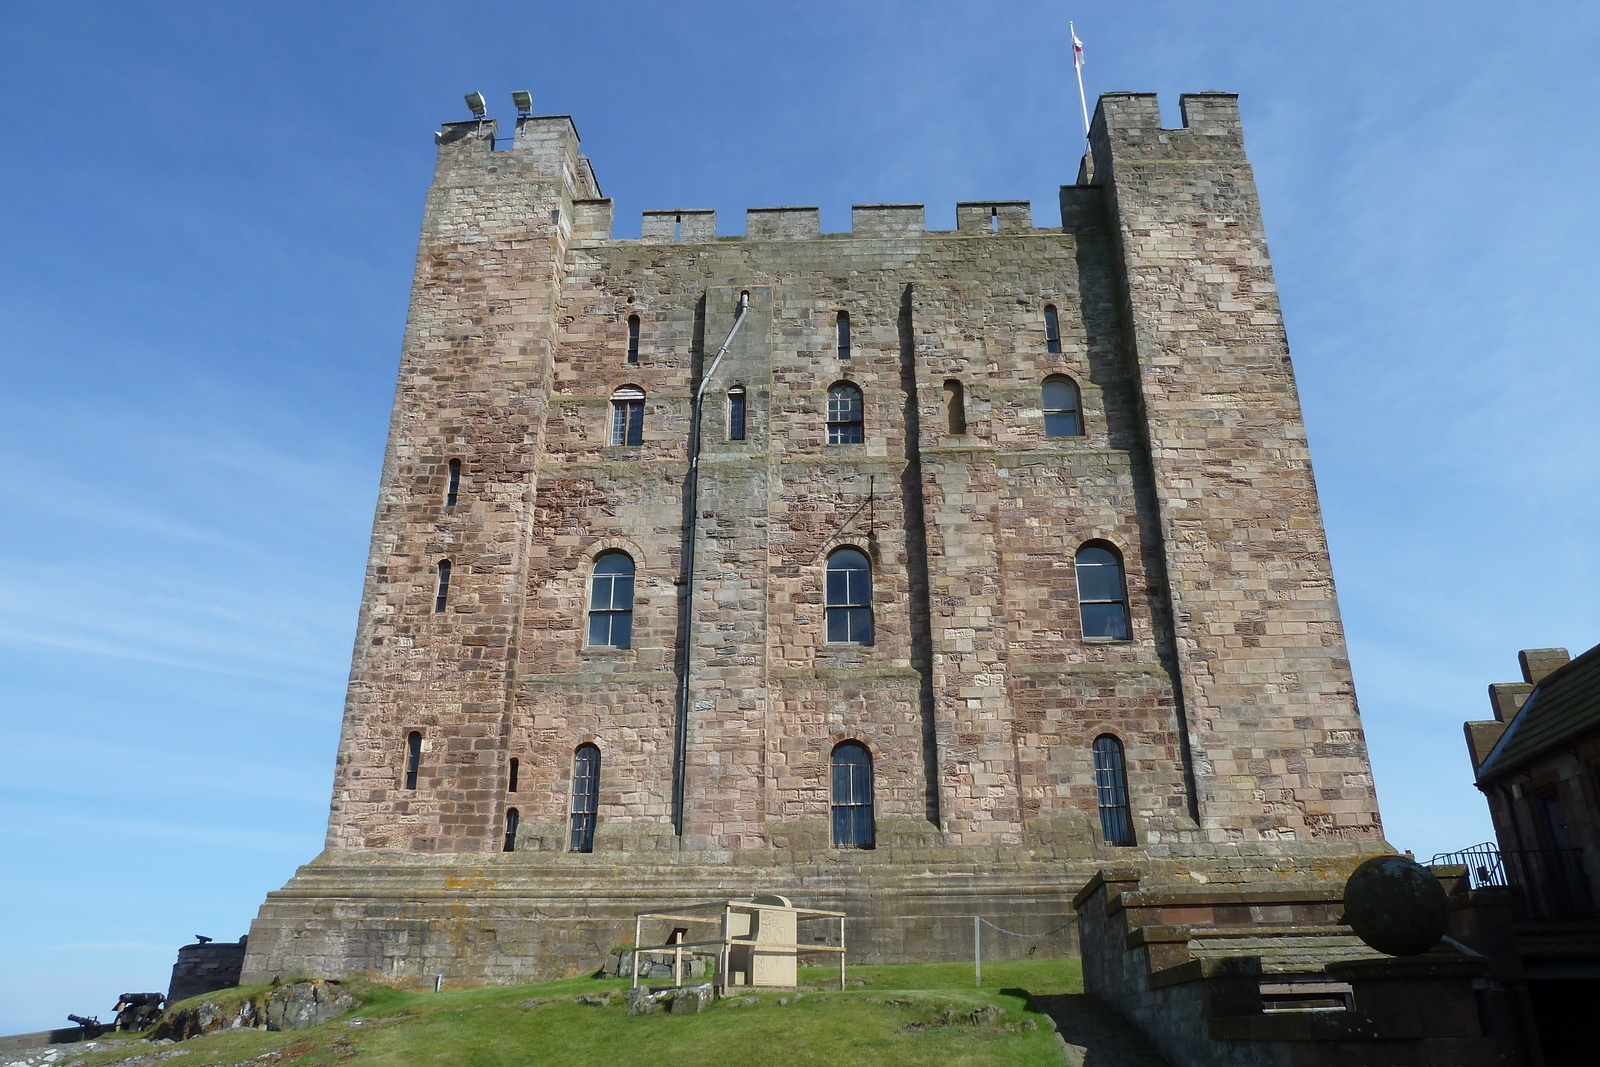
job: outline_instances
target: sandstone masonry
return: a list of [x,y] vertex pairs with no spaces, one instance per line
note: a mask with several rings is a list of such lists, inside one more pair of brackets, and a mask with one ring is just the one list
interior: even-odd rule
[[[446,124],[425,217],[341,740],[326,851],[267,901],[251,931],[245,981],[291,972],[510,980],[598,965],[633,911],[676,899],[770,890],[872,919],[858,947],[881,958],[959,956],[973,912],[1057,917],[1096,867],[1136,859],[1212,881],[1335,875],[1383,844],[1306,443],[1255,190],[1232,94],[1183,96],[1184,127],[1163,130],[1153,95],[1102,96],[1079,183],[1061,188],[1061,226],[1036,227],[1023,201],[959,204],[956,231],[927,231],[921,205],[856,206],[850,233],[821,233],[816,208],[751,209],[744,236],[716,237],[712,211],[647,212],[639,240],[612,239],[612,216],[568,117],[519,118],[511,149],[496,150],[494,122]],[[876,850],[834,848],[830,759],[850,740],[871,752]],[[875,639],[869,646],[826,641],[826,561],[843,547],[870,559]],[[1074,558],[1088,544],[1110,548],[1125,571],[1128,640],[1084,636]],[[605,552],[625,552],[636,572],[629,647],[592,647],[586,636],[594,566]],[[1105,735],[1123,746],[1134,845],[1106,842],[1092,748]],[[592,853],[570,852],[576,748],[591,743],[601,755]],[[1050,376],[1070,380],[1081,398],[1081,436],[1047,436],[1040,387]],[[843,382],[861,390],[863,441],[828,444],[828,392]],[[643,393],[640,442],[613,444],[614,397]],[[696,494],[688,498],[694,394],[705,387]],[[746,434],[731,440],[729,389],[744,394]],[[712,378],[709,366],[740,316],[748,308]],[[849,316],[849,358],[838,347],[839,314]]]

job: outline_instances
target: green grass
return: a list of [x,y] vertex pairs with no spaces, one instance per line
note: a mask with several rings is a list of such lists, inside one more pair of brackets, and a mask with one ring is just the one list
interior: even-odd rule
[[[831,1067],[875,1060],[883,1064],[1030,1067],[1063,1062],[1054,1037],[1041,1017],[1027,1010],[1024,990],[1039,994],[1080,989],[1077,960],[1023,960],[984,964],[984,988],[973,988],[970,964],[917,964],[849,967],[847,991],[837,991],[837,968],[801,968],[803,995],[769,992],[723,1000],[698,1015],[653,1014],[629,1018],[622,994],[628,979],[574,979],[535,985],[415,994],[375,985],[350,983],[366,1003],[351,1015],[302,1033],[221,1032],[165,1048],[186,1050],[173,1067],[232,1065],[281,1049],[280,1067],[350,1063],[362,1067],[555,1067],[653,1067],[681,1063],[701,1067],[730,1067],[779,1058],[784,1067]],[[152,1051],[147,1041],[139,1040],[87,1056],[84,1067],[113,1063]],[[609,1006],[599,1007],[555,998],[617,990]],[[998,1006],[1004,1014],[985,1026],[960,1021],[985,1004]]]

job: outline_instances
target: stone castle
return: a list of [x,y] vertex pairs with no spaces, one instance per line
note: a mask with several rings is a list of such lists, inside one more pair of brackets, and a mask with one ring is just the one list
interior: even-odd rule
[[1182,128],[1164,129],[1153,94],[1102,96],[1077,182],[1060,189],[1060,226],[1035,226],[1027,201],[961,203],[954,231],[928,231],[921,204],[855,206],[850,232],[822,233],[816,207],[750,209],[743,236],[718,236],[713,211],[647,211],[639,239],[621,240],[570,118],[521,116],[508,149],[490,120],[445,124],[427,202],[340,745],[326,850],[268,898],[250,932],[244,981],[295,972],[508,982],[596,967],[641,910],[674,901],[767,890],[852,914],[851,958],[960,958],[974,913],[1058,922],[1092,872],[1113,862],[1209,882],[1336,877],[1384,846],[1289,354],[1234,95],[1185,95]]

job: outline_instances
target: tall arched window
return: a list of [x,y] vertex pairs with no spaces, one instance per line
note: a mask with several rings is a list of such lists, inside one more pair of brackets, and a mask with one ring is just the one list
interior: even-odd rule
[[588,636],[587,643],[590,647],[623,649],[631,647],[633,612],[635,565],[627,554],[620,552],[607,552],[599,557],[594,566],[591,582]]
[[869,560],[863,553],[853,548],[842,548],[829,555],[826,567],[825,606],[827,642],[833,644],[871,645],[873,640],[872,584]]
[[600,772],[600,750],[590,742],[578,747],[575,754],[571,809],[571,852],[592,853],[598,806],[598,787]]
[[1045,333],[1047,353],[1061,353],[1061,341],[1057,309],[1052,305],[1046,305],[1044,309],[1045,323]]
[[444,612],[447,606],[452,565],[451,560],[441,560],[437,565],[437,581],[434,608],[435,613]]
[[851,353],[850,318],[848,312],[842,311],[837,313],[836,326],[837,357],[841,360],[849,360]]
[[516,836],[520,819],[518,809],[511,808],[506,811],[505,824],[505,833],[503,847],[504,852],[515,852]]
[[728,440],[733,441],[744,441],[746,436],[746,389],[742,386],[734,386],[728,390]]
[[1072,381],[1063,377],[1051,377],[1042,382],[1041,397],[1046,436],[1053,438],[1082,436],[1082,424],[1078,389]]
[[955,379],[948,379],[943,382],[944,405],[947,428],[946,433],[952,435],[963,435],[967,432],[964,399],[964,388],[961,382]]
[[507,791],[514,794],[518,789],[520,764],[518,759],[514,757],[509,760],[508,788]]
[[1123,746],[1118,739],[1110,735],[1101,735],[1093,744],[1098,805],[1104,840],[1108,845],[1131,846],[1135,844],[1128,797]]
[[448,472],[447,489],[445,503],[446,507],[452,507],[457,505],[460,484],[461,466],[461,459],[450,459],[448,466]]
[[873,790],[872,759],[866,746],[857,741],[845,741],[834,747],[831,763],[832,778],[831,801],[833,843],[835,847],[871,849],[874,845]]
[[1121,559],[1110,546],[1092,543],[1081,547],[1076,556],[1076,578],[1084,639],[1127,640],[1130,634],[1125,580]]
[[611,399],[611,411],[610,444],[614,446],[637,446],[642,444],[642,430],[645,393],[638,386],[625,386],[615,391]]
[[404,788],[408,790],[415,790],[417,786],[422,748],[422,734],[417,731],[412,731],[407,735],[406,754],[406,760],[404,772]]
[[635,314],[628,317],[627,323],[628,333],[627,356],[627,364],[638,364],[639,357],[640,317]]
[[830,388],[827,395],[827,440],[829,444],[843,444],[862,443],[864,439],[864,404],[861,389],[849,382],[840,382]]

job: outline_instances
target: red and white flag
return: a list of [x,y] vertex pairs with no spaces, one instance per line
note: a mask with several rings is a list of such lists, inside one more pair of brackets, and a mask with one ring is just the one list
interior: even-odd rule
[[1075,68],[1082,69],[1084,49],[1082,43],[1073,31],[1069,31],[1071,33]]

